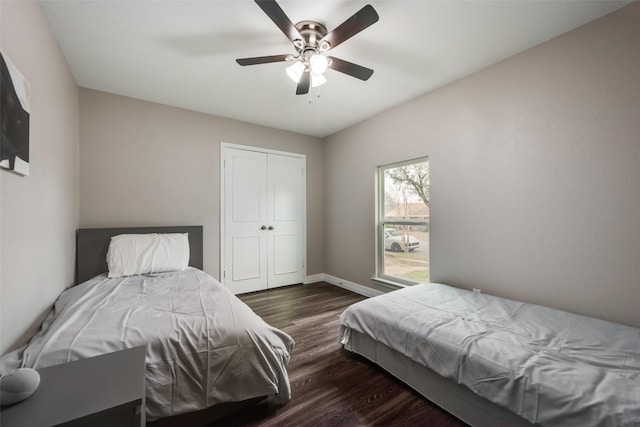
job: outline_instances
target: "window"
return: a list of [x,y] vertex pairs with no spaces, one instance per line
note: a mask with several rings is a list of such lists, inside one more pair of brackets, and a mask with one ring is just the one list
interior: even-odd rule
[[377,247],[376,280],[398,285],[407,285],[429,281],[429,167],[428,156],[419,159],[378,167],[377,206]]

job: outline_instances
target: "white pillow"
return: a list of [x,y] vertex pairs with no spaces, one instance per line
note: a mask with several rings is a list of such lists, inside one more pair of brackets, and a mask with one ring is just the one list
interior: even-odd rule
[[107,262],[109,270],[108,277],[111,278],[150,273],[184,270],[188,267],[189,259],[189,250],[188,233],[154,234],[123,234],[112,237],[110,243],[107,255]]

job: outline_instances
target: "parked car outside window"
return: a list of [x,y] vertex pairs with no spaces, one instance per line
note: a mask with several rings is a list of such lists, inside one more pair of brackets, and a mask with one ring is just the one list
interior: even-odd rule
[[410,235],[406,239],[402,232],[392,228],[384,228],[384,244],[385,250],[389,250],[395,252],[401,252],[405,251],[405,243],[407,251],[412,251],[420,247],[420,243],[418,239]]

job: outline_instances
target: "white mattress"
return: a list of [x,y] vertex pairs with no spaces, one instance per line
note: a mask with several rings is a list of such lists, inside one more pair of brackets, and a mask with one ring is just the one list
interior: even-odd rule
[[396,291],[360,302],[347,309],[341,317],[341,335],[343,343],[349,343],[351,330],[366,335],[421,365],[429,368],[444,377],[467,387],[474,393],[512,411],[533,424],[584,426],[640,426],[640,329],[634,328],[551,309],[462,290],[439,284],[422,284]]
[[195,268],[183,271],[109,279],[100,275],[61,294],[42,328],[32,339],[24,351],[22,363],[24,367],[40,368],[136,346],[147,344],[146,366],[147,394],[147,421],[201,409],[220,403],[239,401],[261,396],[272,396],[286,402],[292,397],[286,368],[294,343],[289,335],[267,324],[248,307],[211,276]]

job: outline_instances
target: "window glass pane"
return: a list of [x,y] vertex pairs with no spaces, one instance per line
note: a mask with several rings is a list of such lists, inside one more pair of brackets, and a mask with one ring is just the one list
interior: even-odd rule
[[378,252],[378,276],[388,280],[399,279],[398,282],[429,282],[429,163],[427,157],[419,160],[379,167],[380,186],[378,224],[380,234]]
[[399,225],[394,225],[386,223],[384,230],[384,261],[382,274],[412,282],[429,282],[429,230],[428,225],[413,226]]
[[429,221],[429,172],[428,161],[422,161],[420,162],[394,167],[387,168],[384,172],[384,220],[406,220]]

